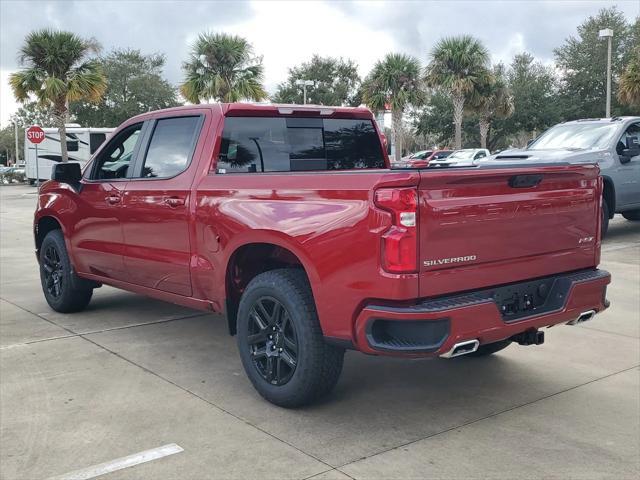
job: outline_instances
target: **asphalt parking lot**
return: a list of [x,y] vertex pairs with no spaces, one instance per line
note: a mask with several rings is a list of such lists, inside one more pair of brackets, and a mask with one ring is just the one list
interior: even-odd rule
[[0,478],[5,479],[35,479],[53,477],[175,442],[184,451],[106,475],[102,478],[146,478],[194,479],[211,478],[319,479],[416,478],[599,478],[632,479],[640,475],[640,226],[616,216],[603,247],[602,266],[613,274],[609,292],[612,308],[584,325],[557,327],[546,331],[546,344],[536,347],[512,346],[491,358],[417,361],[379,358],[348,352],[344,372],[334,394],[324,403],[300,410],[284,410],[265,402],[252,388],[237,356],[235,339],[227,335],[223,319],[106,287],[98,289],[86,312],[65,316],[49,309],[41,293],[31,234],[31,222],[36,198],[33,186],[0,186],[0,393]]

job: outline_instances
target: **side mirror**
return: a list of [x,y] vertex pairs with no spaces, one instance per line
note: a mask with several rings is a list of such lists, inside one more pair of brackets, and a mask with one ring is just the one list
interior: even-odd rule
[[535,142],[536,139],[532,139],[528,141],[526,145],[528,149],[529,145],[530,147],[532,143]]
[[623,150],[621,156],[620,154],[620,159],[621,163],[626,163],[630,162],[632,158],[640,155],[640,147],[636,147],[632,148],[628,148]]
[[621,151],[623,152],[619,155],[621,163],[626,163],[630,162],[633,157],[640,155],[640,138],[633,136],[628,136],[626,143],[626,148]]
[[71,162],[67,163],[57,163],[53,165],[51,179],[61,183],[65,183],[75,188],[79,185],[82,177],[82,174],[80,164],[75,162]]

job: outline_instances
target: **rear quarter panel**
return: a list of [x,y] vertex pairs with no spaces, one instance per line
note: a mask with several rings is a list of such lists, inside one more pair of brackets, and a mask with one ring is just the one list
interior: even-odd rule
[[194,290],[205,298],[215,300],[225,298],[225,273],[230,256],[241,246],[253,243],[271,243],[288,249],[300,259],[309,277],[324,335],[351,339],[353,321],[358,309],[367,299],[376,298],[403,300],[415,299],[418,294],[417,274],[389,275],[380,269],[380,233],[390,225],[390,215],[373,207],[373,190],[379,186],[418,185],[418,172],[390,172],[386,170],[350,172],[310,172],[254,174],[210,174],[205,176],[196,189],[195,249],[197,256],[192,266]]

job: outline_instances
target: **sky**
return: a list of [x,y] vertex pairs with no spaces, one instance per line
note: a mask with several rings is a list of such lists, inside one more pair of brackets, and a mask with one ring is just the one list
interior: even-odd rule
[[232,33],[245,37],[252,43],[256,54],[262,56],[265,70],[265,86],[271,94],[285,78],[289,68],[309,59],[313,54],[349,58],[358,62],[360,75],[364,77],[377,60],[391,52],[410,53],[426,63],[432,48],[441,37],[469,33],[482,40],[491,53],[492,61],[509,63],[514,54],[527,51],[546,63],[553,62],[553,50],[576,32],[576,28],[586,17],[597,13],[599,9],[615,5],[631,20],[640,15],[640,0],[468,1],[464,0],[345,2],[332,1],[282,2],[271,1],[233,2],[202,0],[84,0],[30,1],[0,0],[0,124],[5,127],[10,116],[18,107],[8,85],[8,75],[20,68],[17,53],[26,34],[31,30],[44,27],[72,31],[84,37],[95,37],[106,51],[116,48],[134,48],[146,53],[164,53],[167,61],[164,74],[175,86],[182,81],[181,63],[187,58],[190,45],[200,32],[208,31]]

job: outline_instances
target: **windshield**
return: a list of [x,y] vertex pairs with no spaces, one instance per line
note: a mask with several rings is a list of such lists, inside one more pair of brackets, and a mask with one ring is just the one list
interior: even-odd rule
[[447,160],[464,159],[472,159],[474,152],[474,150],[459,150],[450,155],[446,158]]
[[597,149],[606,148],[613,136],[614,136],[619,125],[618,123],[585,123],[583,124],[569,124],[559,125],[550,129],[529,146],[528,150],[559,149]]

